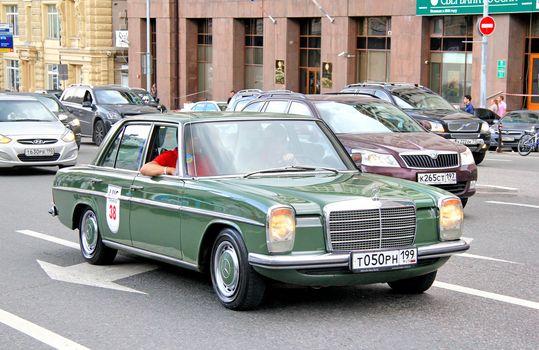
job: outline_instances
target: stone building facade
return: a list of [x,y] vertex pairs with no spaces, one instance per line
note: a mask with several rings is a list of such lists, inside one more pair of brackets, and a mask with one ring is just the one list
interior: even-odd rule
[[[429,86],[457,105],[468,92],[474,97],[474,103],[479,106],[481,38],[476,29],[476,22],[482,16],[475,14],[448,16],[417,16],[418,0],[152,0],[150,12],[151,42],[153,61],[152,81],[156,83],[162,101],[173,108],[181,107],[185,102],[206,99],[225,100],[230,90],[243,88],[282,89],[319,93],[338,91],[346,84],[365,80],[411,82]],[[496,30],[489,40],[488,58],[487,96],[499,93],[506,94],[509,108],[514,109],[524,107],[539,108],[530,98],[519,96],[539,92],[539,84],[533,83],[533,54],[539,54],[539,23],[537,9],[526,13],[501,13],[493,15],[497,23]],[[131,86],[145,86],[146,82],[140,54],[146,51],[146,0],[131,0],[128,10],[130,43],[129,48],[129,80]],[[504,65],[503,75],[499,74],[498,60]],[[440,6],[442,2],[427,2]]]
[[[127,20],[126,1],[96,0],[30,0],[0,0],[0,22],[14,25],[14,52],[0,54],[0,88],[7,90],[29,91],[62,89],[72,83],[86,83],[95,85],[121,83],[121,71],[127,67],[127,49],[115,47],[114,29],[127,29]],[[60,65],[67,65],[67,79],[59,73]]]

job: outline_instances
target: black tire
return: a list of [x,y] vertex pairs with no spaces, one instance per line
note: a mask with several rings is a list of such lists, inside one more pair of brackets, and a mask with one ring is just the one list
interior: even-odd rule
[[105,126],[104,122],[101,120],[97,120],[94,125],[93,132],[93,142],[97,145],[99,146],[102,142],[107,132]]
[[210,267],[212,284],[215,292],[221,304],[227,308],[234,310],[246,310],[253,309],[259,306],[263,299],[266,286],[262,277],[255,272],[248,262],[248,253],[246,247],[240,234],[235,230],[227,228],[221,231],[214,242],[212,250]]
[[468,198],[459,198],[461,199],[462,207],[464,208],[466,205],[468,201]]
[[534,137],[530,135],[523,135],[521,139],[520,139],[517,147],[518,151],[518,152],[521,156],[525,156],[529,155],[534,148]]
[[474,152],[473,154],[474,160],[476,165],[479,165],[484,159],[486,155],[486,151],[482,152]]
[[436,277],[437,271],[435,271],[428,274],[392,282],[388,282],[388,284],[395,292],[405,294],[420,294],[424,292],[429,289],[432,285]]
[[81,252],[84,259],[87,262],[94,265],[107,265],[112,263],[117,253],[117,250],[107,247],[103,244],[99,230],[97,218],[93,210],[89,208],[85,209],[80,218],[79,225],[79,240]]

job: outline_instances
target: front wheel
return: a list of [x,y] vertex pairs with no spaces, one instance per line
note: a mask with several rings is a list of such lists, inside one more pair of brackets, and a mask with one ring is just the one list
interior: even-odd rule
[[474,160],[476,165],[479,165],[484,159],[486,155],[486,152],[474,152],[473,154]]
[[518,153],[522,156],[527,156],[533,149],[535,145],[535,141],[533,136],[529,135],[524,135],[519,141],[517,148],[518,149]]
[[79,237],[81,252],[84,260],[93,265],[106,265],[112,263],[117,253],[117,250],[107,247],[103,244],[99,230],[97,218],[93,210],[88,208],[82,214],[79,224]]
[[388,284],[395,292],[405,294],[418,294],[422,293],[427,290],[431,287],[436,277],[437,271],[435,271],[428,274],[410,278],[396,281],[392,282],[388,282]]
[[94,143],[98,146],[101,144],[106,134],[106,130],[104,122],[101,120],[97,120],[95,123],[93,131],[93,139]]
[[222,305],[233,310],[244,310],[253,309],[260,305],[264,295],[265,287],[265,283],[261,276],[256,273],[248,263],[248,253],[244,243],[238,232],[232,229],[225,229],[219,233],[213,246],[211,257],[211,276],[213,287]]

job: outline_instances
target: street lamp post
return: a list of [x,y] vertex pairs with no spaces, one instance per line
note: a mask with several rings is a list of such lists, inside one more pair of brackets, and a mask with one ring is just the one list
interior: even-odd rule
[[152,70],[151,63],[150,38],[151,40],[150,33],[150,0],[146,0],[146,85],[147,91],[151,91],[151,74]]

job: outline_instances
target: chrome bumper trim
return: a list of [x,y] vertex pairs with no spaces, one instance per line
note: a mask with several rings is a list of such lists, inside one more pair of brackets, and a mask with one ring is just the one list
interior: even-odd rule
[[58,215],[58,211],[55,205],[51,205],[53,206],[48,210],[48,212],[52,217],[53,215],[53,217]]
[[[350,253],[345,253],[304,254],[298,255],[274,256],[253,253],[249,253],[248,258],[250,265],[270,269],[307,269],[330,268],[349,267]],[[468,250],[470,246],[466,241],[462,240],[457,241],[443,242],[426,246],[418,247],[418,260],[423,260],[432,258],[445,257]]]

